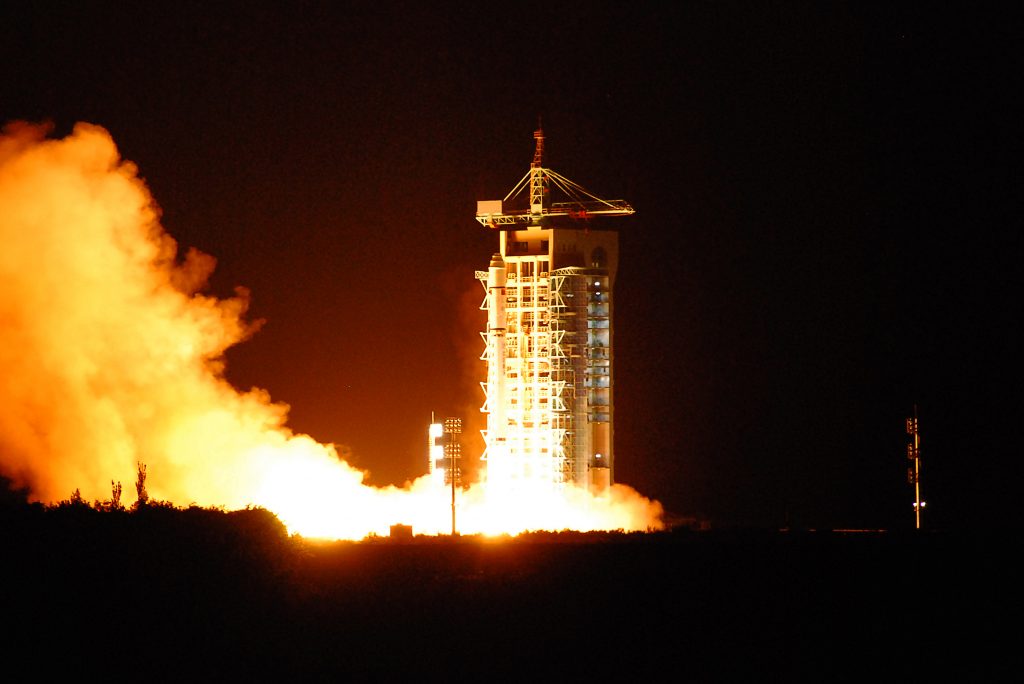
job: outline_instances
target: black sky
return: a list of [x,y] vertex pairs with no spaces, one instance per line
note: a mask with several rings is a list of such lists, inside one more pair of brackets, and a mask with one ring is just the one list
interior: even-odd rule
[[238,284],[252,289],[252,316],[268,321],[255,338],[229,353],[229,377],[238,387],[261,386],[292,406],[292,427],[351,448],[350,460],[381,484],[418,476],[430,411],[465,413],[482,401],[471,361],[480,353],[477,270],[485,268],[497,239],[474,222],[475,200],[502,197],[527,169],[538,114],[548,135],[547,164],[602,196],[628,199],[638,212],[620,225],[621,267],[616,291],[617,477],[679,513],[701,513],[728,523],[898,527],[910,524],[912,492],[905,480],[903,417],[920,404],[926,489],[934,525],[986,523],[1013,510],[1003,454],[1014,454],[1016,319],[1016,277],[1020,135],[1008,111],[1009,23],[962,9],[887,3],[882,9],[835,3],[679,3],[674,7],[627,3],[179,3],[175,4],[5,3],[0,22],[0,119],[52,120],[62,135],[79,119],[103,125],[146,178],[174,238],[218,257],[212,290],[225,296]]

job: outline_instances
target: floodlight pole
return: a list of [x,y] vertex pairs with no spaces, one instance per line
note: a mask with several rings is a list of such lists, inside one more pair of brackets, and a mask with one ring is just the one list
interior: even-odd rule
[[456,519],[456,488],[457,480],[461,479],[461,470],[457,462],[461,459],[461,451],[460,436],[462,432],[462,421],[458,418],[447,418],[444,424],[445,446],[451,490],[452,537],[457,534]]
[[915,529],[920,529],[921,513],[920,480],[920,457],[917,404],[914,404],[914,416],[906,419],[906,431],[912,438],[912,443],[907,445],[907,458],[913,461],[913,467],[908,469],[908,480],[914,485],[915,493]]
[[456,484],[454,475],[454,471],[451,480],[451,502],[452,536],[454,537],[456,533]]

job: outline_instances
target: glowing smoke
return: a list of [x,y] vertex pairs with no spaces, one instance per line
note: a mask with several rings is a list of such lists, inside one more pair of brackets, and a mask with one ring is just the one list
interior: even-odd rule
[[[256,503],[276,512],[291,529],[312,536],[360,538],[372,532],[384,534],[392,522],[411,522],[419,532],[444,531],[450,523],[444,492],[432,489],[424,478],[404,489],[366,487],[362,473],[340,460],[333,447],[290,432],[284,425],[288,408],[259,390],[241,393],[223,378],[223,352],[254,331],[245,320],[246,292],[224,300],[201,294],[215,260],[193,250],[180,260],[176,242],[160,228],[158,210],[133,164],[121,160],[107,131],[82,123],[64,140],[48,140],[44,126],[9,124],[0,135],[0,426],[0,471],[20,486],[29,486],[34,499],[54,502],[79,487],[87,499],[107,498],[110,479],[133,482],[136,461],[148,463],[152,498],[240,507]],[[514,532],[526,529],[643,529],[656,525],[661,506],[617,485],[603,498],[577,491],[529,506],[505,507],[476,486],[464,495],[463,531]],[[544,517],[523,518],[525,508]]]

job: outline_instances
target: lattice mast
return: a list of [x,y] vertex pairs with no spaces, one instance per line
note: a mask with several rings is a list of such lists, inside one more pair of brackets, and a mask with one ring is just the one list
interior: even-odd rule
[[542,128],[534,132],[535,146],[535,155],[529,172],[530,182],[530,217],[535,219],[543,215],[544,207],[544,200],[548,190],[543,162],[544,136]]

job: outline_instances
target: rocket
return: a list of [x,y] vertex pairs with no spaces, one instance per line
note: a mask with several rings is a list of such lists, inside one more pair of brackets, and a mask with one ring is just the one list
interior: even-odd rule
[[490,262],[487,281],[488,311],[487,344],[490,351],[490,361],[488,365],[487,392],[489,412],[487,422],[488,444],[488,480],[503,479],[509,465],[507,461],[506,444],[508,422],[505,413],[505,400],[506,354],[505,345],[506,323],[506,268],[501,253],[495,253]]

